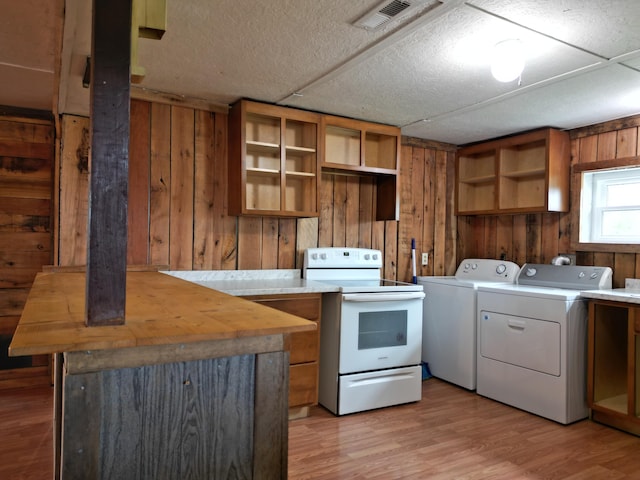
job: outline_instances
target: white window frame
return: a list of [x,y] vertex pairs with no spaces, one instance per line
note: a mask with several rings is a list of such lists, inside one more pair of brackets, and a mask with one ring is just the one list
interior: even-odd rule
[[604,216],[607,212],[629,212],[640,213],[640,187],[638,195],[631,198],[629,204],[620,206],[606,205],[606,198],[607,188],[614,185],[627,184],[640,184],[640,166],[592,170],[582,172],[581,177],[580,206],[580,220],[579,243],[611,244],[640,244],[640,235],[612,235],[602,231],[602,223]]

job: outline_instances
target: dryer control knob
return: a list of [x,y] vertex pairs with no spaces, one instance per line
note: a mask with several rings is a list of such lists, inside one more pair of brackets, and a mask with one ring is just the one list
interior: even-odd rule
[[496,273],[499,274],[503,274],[506,270],[506,266],[503,264],[499,264],[496,268]]
[[526,273],[525,271],[526,276],[531,277],[535,276],[537,272],[538,271],[534,268],[527,268]]
[[585,273],[581,271],[578,276],[580,278],[584,278],[586,274]]
[[598,273],[597,272],[593,272],[590,276],[591,279],[594,279],[598,277]]
[[468,263],[467,262],[464,266],[464,269],[467,270],[470,268],[470,264]]

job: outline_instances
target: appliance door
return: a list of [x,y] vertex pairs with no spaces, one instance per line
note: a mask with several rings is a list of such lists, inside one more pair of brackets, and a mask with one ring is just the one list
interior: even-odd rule
[[340,345],[339,373],[344,374],[421,364],[423,292],[398,292],[396,293],[369,293],[343,294],[341,300]]
[[422,371],[421,366],[414,366],[397,368],[386,370],[339,376],[339,405],[337,414],[341,415],[421,400],[421,391]]

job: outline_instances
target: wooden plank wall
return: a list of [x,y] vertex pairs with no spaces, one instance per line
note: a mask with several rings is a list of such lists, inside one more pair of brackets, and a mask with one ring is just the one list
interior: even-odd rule
[[[587,265],[609,266],[613,268],[614,274],[613,283],[615,288],[624,286],[624,279],[630,277],[640,277],[640,247],[634,252],[606,252],[576,251],[571,249],[572,227],[577,228],[577,217],[579,192],[572,190],[570,212],[562,213],[492,216],[460,216],[457,220],[458,233],[457,250],[458,261],[468,257],[505,258],[521,265],[526,262],[537,263],[548,263],[557,253],[576,253],[578,264]],[[571,164],[602,161],[639,155],[638,129],[640,125],[640,115],[571,131]],[[572,182],[572,188],[577,189],[577,185]]]
[[31,285],[37,272],[45,265],[50,264],[52,259],[52,209],[54,130],[52,121],[4,117],[0,121],[0,364],[0,384],[5,388],[22,385],[31,378],[46,375],[48,371],[48,356],[8,358],[7,348],[19,319]]
[[[177,270],[290,269],[301,268],[304,248],[319,246],[352,246],[381,249],[384,253],[384,277],[410,281],[410,240],[416,238],[419,252],[428,251],[433,261],[426,267],[419,266],[418,275],[443,274],[454,266],[455,222],[452,213],[453,149],[440,150],[438,144],[416,141],[414,146],[403,146],[401,167],[401,221],[374,221],[375,186],[372,178],[323,174],[320,191],[320,214],[318,218],[233,217],[227,215],[227,116],[223,114],[133,99],[131,109],[128,263],[138,265],[165,265]],[[60,176],[60,239],[56,252],[56,265],[85,265],[88,162],[88,118],[65,115],[62,120],[62,144]]]
[[[528,214],[496,216],[453,216],[455,146],[405,137],[402,144],[400,183],[400,221],[374,221],[375,187],[371,178],[323,174],[320,191],[320,214],[318,218],[302,219],[259,217],[232,217],[227,215],[227,117],[223,114],[134,99],[132,103],[128,264],[166,265],[173,269],[301,269],[304,248],[318,246],[355,246],[381,249],[384,253],[384,277],[406,281],[411,279],[410,249],[411,239],[416,238],[417,275],[451,275],[464,257],[503,258],[519,263],[547,263],[559,253],[577,253],[580,264],[611,265],[614,269],[614,284],[619,287],[626,277],[640,277],[640,261],[635,253],[575,252],[571,250],[572,213]],[[84,265],[86,210],[86,134],[88,119],[66,115],[63,119],[63,150],[61,154],[60,242],[56,251],[56,265]],[[631,156],[639,153],[638,138],[639,118],[631,118],[572,131],[572,163]],[[429,265],[420,266],[421,252],[429,253]]]

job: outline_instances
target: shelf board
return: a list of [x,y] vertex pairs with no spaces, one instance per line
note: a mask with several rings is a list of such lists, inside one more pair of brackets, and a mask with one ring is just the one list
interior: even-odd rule
[[315,173],[311,172],[295,171],[287,171],[285,172],[287,176],[310,177],[316,177]]
[[491,174],[493,175],[486,175],[473,177],[463,178],[459,179],[460,183],[471,184],[491,183],[495,181],[495,175]]
[[516,171],[504,172],[500,174],[502,177],[511,178],[522,178],[540,176],[544,176],[546,172],[545,168],[536,168],[538,169],[520,170]]
[[256,141],[247,140],[246,143],[247,147],[257,148],[258,149],[271,151],[280,149],[280,145],[272,143]]
[[623,394],[617,396],[603,399],[593,404],[602,408],[627,414],[627,394]]
[[286,151],[290,153],[296,153],[296,152],[304,154],[309,153],[316,153],[316,148],[297,146],[286,146]]
[[247,167],[245,171],[258,174],[271,175],[280,175],[280,170],[275,169],[259,168],[251,168]]

